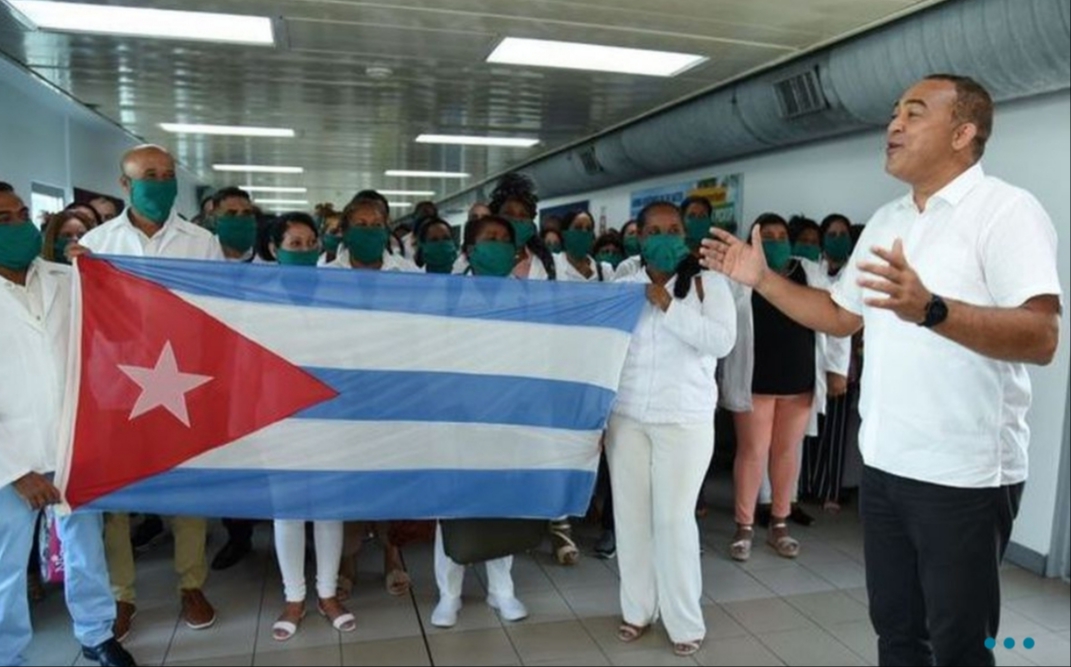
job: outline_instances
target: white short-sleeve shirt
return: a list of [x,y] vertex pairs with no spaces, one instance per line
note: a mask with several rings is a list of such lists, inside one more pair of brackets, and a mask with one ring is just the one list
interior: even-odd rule
[[875,246],[891,249],[896,239],[902,239],[906,259],[930,291],[948,299],[982,307],[1016,308],[1035,296],[1061,294],[1056,257],[1057,235],[1049,217],[1031,193],[986,175],[977,163],[931,197],[921,213],[910,194],[880,208],[867,224],[857,248],[833,290],[833,299],[843,308],[864,317],[866,358],[862,379],[860,448],[865,464],[890,474],[951,487],[982,488],[1018,483],[1026,480],[1029,431],[1025,418],[1031,402],[1031,386],[1025,364],[992,360],[919,325],[902,321],[892,312],[865,306],[864,299],[885,295],[860,288],[858,262],[882,262],[870,251]]

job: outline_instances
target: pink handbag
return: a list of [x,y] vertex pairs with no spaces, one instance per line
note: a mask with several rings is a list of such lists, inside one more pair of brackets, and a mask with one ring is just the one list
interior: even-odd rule
[[41,574],[43,582],[47,584],[60,584],[64,582],[64,564],[62,546],[58,529],[58,520],[52,507],[47,507],[43,513],[39,543]]

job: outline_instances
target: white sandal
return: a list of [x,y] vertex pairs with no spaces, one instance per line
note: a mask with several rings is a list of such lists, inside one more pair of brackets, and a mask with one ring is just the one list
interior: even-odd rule
[[287,641],[293,637],[299,629],[299,625],[306,615],[306,609],[302,607],[301,613],[296,622],[288,620],[283,620],[287,615],[286,609],[280,619],[273,623],[272,630],[272,636],[274,640],[281,642]]
[[323,600],[318,601],[318,610],[319,614],[330,621],[332,625],[337,631],[347,633],[352,632],[356,630],[356,620],[354,614],[345,609],[346,608],[336,601],[342,611],[343,612],[333,617],[323,608]]

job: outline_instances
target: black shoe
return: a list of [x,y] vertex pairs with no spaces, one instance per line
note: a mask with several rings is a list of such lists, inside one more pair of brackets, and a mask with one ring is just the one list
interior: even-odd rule
[[82,655],[86,660],[97,662],[104,667],[136,667],[136,662],[129,652],[117,641],[113,638],[96,647],[82,647]]
[[760,504],[756,506],[755,515],[755,524],[765,528],[769,526],[772,512],[772,506],[768,504]]
[[791,512],[788,518],[795,523],[802,526],[809,527],[815,523],[815,518],[801,508],[798,503],[793,503],[791,506]]
[[602,559],[613,559],[616,555],[616,542],[614,530],[604,530],[602,535],[596,544],[594,550],[596,557]]
[[250,540],[228,540],[227,542],[214,558],[211,565],[213,570],[225,570],[234,566],[248,555],[252,550],[252,546]]
[[153,515],[146,515],[144,520],[134,531],[131,539],[133,548],[136,552],[141,552],[149,549],[159,543],[165,537],[163,520],[159,516]]

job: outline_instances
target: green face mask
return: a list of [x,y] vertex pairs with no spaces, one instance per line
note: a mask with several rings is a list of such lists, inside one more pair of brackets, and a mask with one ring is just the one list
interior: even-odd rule
[[804,258],[814,262],[819,262],[821,258],[821,249],[818,245],[804,244],[797,244],[793,246],[792,253],[795,256]]
[[354,258],[362,264],[372,264],[381,260],[389,239],[389,233],[385,227],[351,227],[344,233],[344,244]]
[[768,266],[776,271],[781,271],[788,265],[791,260],[792,254],[792,248],[788,240],[763,240],[763,249],[767,262]]
[[691,248],[698,248],[702,240],[708,237],[711,224],[709,217],[701,216],[689,216],[684,219],[686,230],[686,235],[687,245]]
[[240,253],[245,253],[252,248],[256,240],[257,228],[255,215],[224,215],[216,218],[215,232],[224,246]]
[[530,239],[536,234],[536,228],[535,223],[530,220],[524,219],[519,219],[511,218],[509,220],[514,229],[516,240],[516,248],[519,249],[527,244]]
[[57,237],[54,242],[53,249],[53,253],[54,261],[59,263],[70,264],[69,260],[66,257],[66,249],[72,239]]
[[561,242],[547,242],[546,245],[548,250],[553,253],[558,253],[562,252],[563,248]]
[[689,255],[689,250],[683,238],[675,234],[660,234],[647,237],[643,242],[641,247],[643,259],[651,266],[662,273],[674,273],[682,260]]
[[451,272],[458,255],[458,249],[452,240],[439,240],[435,241],[427,241],[421,244],[421,252],[426,266],[426,270],[430,273],[446,274]]
[[16,271],[22,271],[28,268],[33,261],[40,253],[43,245],[42,236],[37,227],[31,221],[27,220],[21,223],[11,224],[0,224],[0,267]]
[[279,248],[276,253],[277,258],[279,265],[298,266],[316,266],[320,255],[318,250],[293,251]]
[[824,251],[832,261],[844,263],[849,260],[852,250],[852,244],[851,237],[847,235],[826,235],[824,242]]
[[479,276],[492,276],[503,277],[508,276],[515,266],[516,256],[516,248],[507,242],[497,241],[482,241],[474,245],[469,255],[469,261],[474,273]]
[[632,235],[624,237],[623,243],[626,256],[631,257],[636,256],[641,254],[641,245],[639,235]]
[[613,252],[600,252],[595,257],[596,261],[609,263],[615,270],[623,260],[623,256],[619,253]]
[[322,236],[322,242],[324,250],[329,253],[336,254],[342,241],[342,237],[337,235],[330,234]]
[[595,242],[595,236],[593,231],[588,230],[568,229],[563,232],[564,247],[569,257],[575,260],[583,259],[589,255]]
[[176,179],[164,180],[131,179],[131,205],[141,215],[158,225],[162,225],[169,217],[177,196],[177,183]]

